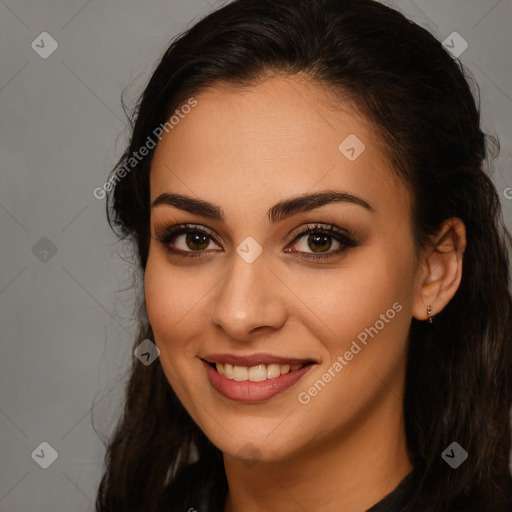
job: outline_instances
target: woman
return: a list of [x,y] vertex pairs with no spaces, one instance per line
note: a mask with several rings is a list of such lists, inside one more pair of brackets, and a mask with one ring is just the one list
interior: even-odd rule
[[137,344],[155,342],[160,355],[152,364],[146,347],[146,364],[134,359],[123,416],[108,447],[105,473],[98,492],[97,511],[353,511],[512,511],[512,488],[509,468],[511,384],[511,305],[507,252],[511,239],[502,222],[498,195],[483,167],[489,145],[480,128],[479,112],[463,69],[432,35],[390,8],[370,0],[236,0],[208,16],[170,44],[140,100],[129,146],[109,180],[109,221],[134,242],[145,295]]

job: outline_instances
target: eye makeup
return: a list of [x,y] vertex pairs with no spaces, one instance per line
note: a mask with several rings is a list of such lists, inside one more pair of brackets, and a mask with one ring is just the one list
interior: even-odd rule
[[[350,230],[340,228],[333,224],[311,223],[300,228],[293,236],[293,240],[283,251],[289,254],[297,254],[300,259],[315,261],[334,257],[347,250],[361,245]],[[155,238],[167,251],[171,255],[193,258],[206,258],[214,252],[222,252],[222,243],[220,238],[212,231],[202,225],[194,224],[177,224],[179,225],[161,226],[155,228]],[[311,243],[320,250],[327,245],[327,251],[318,252],[299,251],[292,249],[295,244],[305,237],[307,246],[311,250]],[[333,240],[340,246],[336,249],[331,250]],[[221,249],[209,249],[212,243]],[[176,246],[182,244],[182,249]],[[181,243],[176,243],[182,238]]]

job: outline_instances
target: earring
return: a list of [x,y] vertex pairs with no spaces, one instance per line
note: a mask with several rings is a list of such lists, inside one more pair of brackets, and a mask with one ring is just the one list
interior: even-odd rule
[[430,304],[427,308],[427,312],[429,323],[431,324],[433,323],[433,319],[431,315],[432,311],[432,307]]

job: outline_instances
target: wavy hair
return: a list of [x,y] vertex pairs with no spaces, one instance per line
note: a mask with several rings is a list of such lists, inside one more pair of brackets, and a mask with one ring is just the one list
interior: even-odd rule
[[[512,239],[503,222],[499,197],[487,170],[500,147],[495,138],[481,132],[478,86],[460,61],[453,58],[433,35],[395,10],[373,0],[236,0],[213,12],[173,40],[154,71],[133,112],[131,138],[126,151],[110,174],[111,187],[107,196],[107,219],[115,234],[134,243],[137,270],[143,275],[148,255],[150,234],[149,181],[152,150],[128,173],[117,172],[186,99],[218,84],[247,88],[272,74],[300,75],[336,94],[372,123],[398,178],[409,187],[412,199],[412,234],[418,252],[429,245],[444,219],[459,217],[466,226],[467,239],[462,280],[454,297],[431,324],[411,318],[404,407],[407,445],[414,465],[421,474],[415,498],[421,512],[440,512],[458,508],[467,512],[512,510],[512,486],[509,463],[511,445],[510,410],[512,399],[512,319],[508,252]],[[134,358],[126,391],[124,411],[107,446],[104,469],[96,501],[96,512],[142,511],[153,512],[164,506],[170,511],[186,510],[191,502],[198,482],[214,479],[212,508],[224,504],[227,488],[222,455],[191,419],[166,379],[159,361],[147,367]],[[454,471],[441,458],[442,451],[455,440],[469,453],[469,460]],[[135,345],[145,338],[154,340],[143,302],[139,305],[140,328]]]

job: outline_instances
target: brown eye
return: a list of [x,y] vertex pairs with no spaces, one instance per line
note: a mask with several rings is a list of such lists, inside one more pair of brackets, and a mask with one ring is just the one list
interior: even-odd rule
[[311,234],[308,238],[308,246],[315,252],[322,252],[330,249],[332,245],[332,236],[327,235],[323,234]]
[[359,247],[360,244],[349,230],[339,228],[333,225],[328,226],[316,223],[316,224],[306,226],[296,235],[292,245],[283,250],[287,253],[294,253],[301,259],[314,261],[319,260],[327,261],[328,258],[339,256],[348,249]]
[[222,252],[221,244],[217,240],[215,235],[201,226],[187,224],[168,227],[159,227],[155,229],[155,239],[164,246],[168,253],[182,256],[199,257],[212,252]]
[[346,244],[344,239],[339,237],[339,235],[327,233],[317,229],[304,233],[298,237],[294,243],[294,245],[297,251],[308,254],[331,254],[343,248]]
[[206,249],[208,247],[210,240],[208,236],[204,234],[195,232],[196,233],[190,233],[186,235],[186,244],[188,248],[194,251]]

